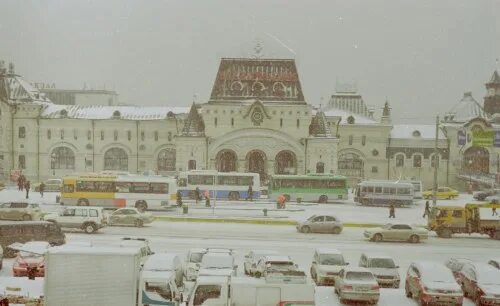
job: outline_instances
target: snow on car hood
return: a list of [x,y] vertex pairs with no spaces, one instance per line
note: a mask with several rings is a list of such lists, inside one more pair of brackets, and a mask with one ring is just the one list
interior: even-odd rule
[[479,284],[479,286],[486,294],[487,295],[500,295],[500,284]]
[[446,282],[432,281],[428,281],[424,283],[424,286],[432,290],[444,290],[461,292],[461,287],[456,283]]
[[334,265],[318,265],[318,270],[322,272],[327,272],[340,273],[338,272],[346,266]]
[[381,275],[386,276],[399,276],[399,274],[397,268],[368,268],[374,275],[375,276]]
[[231,276],[234,272],[234,270],[229,268],[214,269],[210,269],[204,268],[199,270],[199,276]]

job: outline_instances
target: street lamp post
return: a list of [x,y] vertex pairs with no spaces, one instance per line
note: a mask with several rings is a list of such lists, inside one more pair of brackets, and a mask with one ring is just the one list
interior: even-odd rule
[[54,177],[55,175],[55,169],[56,155],[57,154],[53,153],[51,155],[51,163],[52,173]]

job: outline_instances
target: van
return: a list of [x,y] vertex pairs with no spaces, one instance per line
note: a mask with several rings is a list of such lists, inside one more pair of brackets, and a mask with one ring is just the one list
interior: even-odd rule
[[16,222],[8,221],[0,221],[0,245],[4,250],[4,257],[14,257],[16,252],[8,247],[10,245],[16,242],[23,243],[30,241],[46,241],[53,245],[61,245],[65,243],[65,235],[61,230],[59,225],[51,222],[41,221],[20,221]]
[[167,253],[156,253],[149,256],[144,262],[143,271],[155,271],[168,272],[173,274],[174,280],[177,286],[181,287],[183,284],[183,263],[179,255]]
[[107,219],[104,215],[103,208],[99,207],[87,207],[77,206],[75,207],[66,207],[62,212],[58,213],[50,213],[44,216],[43,220],[54,222],[58,223],[61,227],[65,228],[69,228],[80,229],[84,231],[89,234],[96,232],[99,229],[107,225]]
[[139,306],[168,305],[178,306],[183,299],[175,280],[175,273],[168,271],[160,271],[142,270],[140,275],[139,292]]

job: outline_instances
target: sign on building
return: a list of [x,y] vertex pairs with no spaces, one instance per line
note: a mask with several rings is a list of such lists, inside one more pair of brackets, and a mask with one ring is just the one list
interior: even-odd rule
[[493,146],[495,137],[495,131],[473,131],[473,135],[472,144],[474,146],[485,147],[489,147]]

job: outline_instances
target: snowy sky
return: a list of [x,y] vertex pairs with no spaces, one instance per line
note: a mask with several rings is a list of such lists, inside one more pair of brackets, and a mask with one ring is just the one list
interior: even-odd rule
[[468,0],[370,1],[345,0],[305,1],[243,1],[229,0],[207,1],[109,1],[105,0],[87,1],[31,1],[1,0],[0,21],[0,59],[16,63],[16,71],[32,82],[56,83],[57,88],[82,88],[85,81],[89,87],[115,89],[120,95],[120,102],[142,105],[161,105],[188,106],[196,93],[198,102],[205,102],[209,96],[221,57],[236,57],[252,55],[256,39],[262,41],[264,55],[296,58],[305,96],[309,103],[318,105],[322,96],[326,100],[334,91],[336,83],[355,81],[367,104],[381,108],[387,96],[398,122],[419,121],[431,122],[436,112],[442,113],[453,107],[466,91],[472,91],[475,98],[482,103],[484,85],[495,69],[500,70],[500,0],[472,1]]

